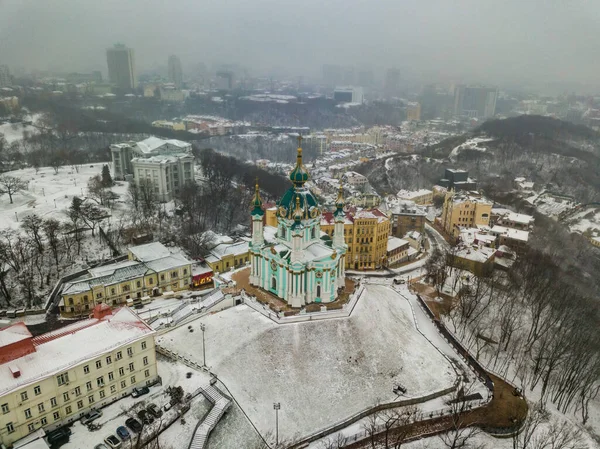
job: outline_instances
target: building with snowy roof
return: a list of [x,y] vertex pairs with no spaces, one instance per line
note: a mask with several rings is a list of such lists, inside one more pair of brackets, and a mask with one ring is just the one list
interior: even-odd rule
[[404,200],[399,202],[388,209],[388,214],[391,218],[393,235],[401,238],[411,231],[417,231],[423,235],[427,212],[427,208],[421,205],[417,205],[412,201],[408,201]]
[[390,267],[402,262],[408,260],[408,252],[410,248],[410,243],[406,240],[398,238],[393,236],[389,236],[387,241],[386,256],[386,266]]
[[398,199],[408,201],[413,201],[415,204],[424,205],[432,204],[433,200],[433,191],[426,189],[420,189],[415,191],[401,190],[396,195]]
[[0,443],[8,448],[19,440],[42,429],[47,432],[76,420],[92,408],[102,407],[131,393],[132,389],[153,384],[158,378],[155,354],[154,331],[129,308],[111,310],[105,303],[95,307],[89,319],[84,320],[33,338],[24,323],[17,323],[0,331]]
[[459,237],[461,228],[474,228],[481,225],[485,226],[489,225],[490,221],[492,206],[492,202],[477,194],[472,194],[465,192],[457,192],[450,190],[446,194],[442,211],[441,222],[443,229],[450,235],[455,238]]
[[194,171],[194,158],[191,152],[191,143],[173,139],[163,139],[156,137],[150,137],[139,142],[128,142],[110,145],[113,165],[113,178],[118,179],[124,179],[128,175],[133,175],[134,181],[138,187],[151,189],[153,193],[159,201],[170,201],[185,183],[193,181],[195,176]]
[[490,276],[494,268],[494,259],[496,251],[494,248],[483,247],[472,245],[460,245],[447,254],[446,259],[448,265],[461,269],[469,271],[478,276]]
[[238,268],[249,262],[249,243],[246,241],[239,241],[232,243],[221,243],[212,248],[209,254],[205,256],[205,260],[215,273],[221,273],[229,270],[233,268]]
[[263,224],[264,210],[257,183],[251,211],[252,223],[252,239],[249,246],[251,266],[250,283],[275,295],[293,307],[302,307],[311,303],[328,303],[336,300],[339,289],[345,285],[344,274],[344,260],[346,252],[346,245],[344,241],[344,204],[342,192],[339,193],[334,214],[334,237],[322,236],[320,227],[322,211],[318,201],[306,185],[309,175],[302,161],[301,137],[299,137],[296,165],[289,175],[292,186],[277,203],[277,233],[274,242],[266,242]]
[[156,242],[129,248],[127,260],[89,269],[81,276],[63,284],[59,306],[61,317],[73,317],[87,315],[96,305],[104,303],[110,306],[118,306],[126,303],[130,299],[139,299],[149,296],[154,296],[167,291],[176,291],[187,288],[192,284],[191,276],[192,270],[190,261],[180,253],[172,253],[160,243]]

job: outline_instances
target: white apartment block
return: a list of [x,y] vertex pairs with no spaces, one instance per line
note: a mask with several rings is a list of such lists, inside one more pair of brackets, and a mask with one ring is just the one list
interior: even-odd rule
[[155,137],[151,137],[139,142],[129,142],[110,145],[113,164],[113,175],[115,179],[124,179],[128,175],[133,175],[134,182],[139,186],[142,179],[151,181],[155,194],[160,201],[169,201],[178,193],[180,188],[187,182],[194,182],[194,160],[190,143],[172,139],[166,140]]
[[155,352],[154,331],[127,307],[111,311],[109,306],[103,304],[96,307],[90,319],[79,321],[57,330],[33,338],[24,323],[17,323],[0,331],[0,444],[9,447],[16,441],[42,428],[47,432],[78,419],[92,408],[100,408],[131,393],[133,388],[153,384],[158,380]]

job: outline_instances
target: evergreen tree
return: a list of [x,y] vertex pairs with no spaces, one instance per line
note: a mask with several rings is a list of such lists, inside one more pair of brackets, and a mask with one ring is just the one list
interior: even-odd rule
[[113,182],[108,165],[104,164],[102,170],[102,185],[105,187],[111,187],[113,184]]

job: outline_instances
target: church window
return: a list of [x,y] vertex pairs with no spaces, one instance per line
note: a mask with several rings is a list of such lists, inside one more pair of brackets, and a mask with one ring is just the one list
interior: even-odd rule
[[318,285],[316,291],[316,296],[319,297],[321,296],[321,287],[322,286]]
[[311,230],[311,239],[314,239],[315,237],[315,227],[312,227]]
[[271,283],[271,288],[274,290],[276,290],[277,286],[277,282],[275,277],[273,277]]

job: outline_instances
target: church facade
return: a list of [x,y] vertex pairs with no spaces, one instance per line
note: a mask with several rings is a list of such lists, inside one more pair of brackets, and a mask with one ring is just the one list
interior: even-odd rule
[[339,290],[344,286],[345,273],[344,268],[347,247],[344,240],[344,202],[341,188],[336,201],[336,209],[334,213],[334,233],[332,238],[320,230],[322,210],[315,197],[306,185],[309,175],[302,162],[301,138],[299,138],[296,165],[289,175],[292,186],[277,203],[277,233],[274,241],[267,243],[264,236],[263,221],[264,212],[257,182],[255,194],[252,204],[252,239],[250,243],[250,254],[251,266],[250,283],[277,296],[293,307],[302,307],[311,303],[330,303],[337,299]]

